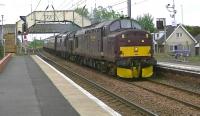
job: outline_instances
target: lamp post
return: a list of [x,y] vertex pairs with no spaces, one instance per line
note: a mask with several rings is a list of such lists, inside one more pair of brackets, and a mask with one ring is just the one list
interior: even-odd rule
[[5,50],[6,44],[5,43],[5,39],[3,39],[3,44],[4,42],[3,46],[4,44],[4,58],[5,56]]
[[[1,29],[2,33],[0,40],[0,41],[3,46],[3,15],[1,15],[2,17],[2,21],[1,19],[2,23],[2,31]],[[5,6],[5,4],[0,4],[0,6]]]
[[82,12],[81,10],[82,14],[82,26],[83,28],[84,24],[83,16],[86,5],[82,8]]
[[4,53],[3,53],[5,57],[5,39],[3,39],[3,34],[4,36],[3,32],[4,34],[3,30],[4,32],[3,27],[3,19],[4,15],[0,15],[2,16],[2,35],[1,39],[2,45],[4,48],[3,47]]

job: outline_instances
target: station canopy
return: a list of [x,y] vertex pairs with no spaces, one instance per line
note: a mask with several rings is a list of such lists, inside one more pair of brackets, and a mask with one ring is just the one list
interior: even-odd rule
[[[80,15],[73,10],[55,10],[51,11],[35,11],[24,17],[27,25],[28,31],[28,33],[58,33],[62,32],[71,31],[75,30],[81,27],[85,27],[86,26],[91,25],[91,21],[87,18],[83,16]],[[20,21],[16,22],[16,32],[23,32],[22,28],[24,23],[24,21],[22,20],[18,20]]]

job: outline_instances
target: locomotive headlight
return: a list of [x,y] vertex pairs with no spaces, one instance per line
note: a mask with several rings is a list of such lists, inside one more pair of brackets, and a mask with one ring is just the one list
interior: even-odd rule
[[121,36],[122,39],[127,38],[127,35],[123,34]]
[[136,46],[134,49],[134,52],[138,52],[138,48]]
[[125,36],[123,33],[121,36],[124,40]]
[[149,36],[150,35],[146,34],[146,38],[149,38]]

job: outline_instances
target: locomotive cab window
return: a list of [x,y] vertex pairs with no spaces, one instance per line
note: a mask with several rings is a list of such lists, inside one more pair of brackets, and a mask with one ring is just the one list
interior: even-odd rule
[[122,21],[121,19],[121,28],[131,28],[131,21],[127,19],[123,19]]
[[132,27],[133,29],[137,29],[141,30],[142,28],[137,22],[133,21],[132,22]]
[[115,31],[119,29],[120,29],[120,22],[118,21],[115,22],[110,25],[110,31]]

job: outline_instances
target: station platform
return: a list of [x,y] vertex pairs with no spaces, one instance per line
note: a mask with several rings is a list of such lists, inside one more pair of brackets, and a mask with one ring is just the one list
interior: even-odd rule
[[176,68],[181,70],[192,71],[199,73],[200,73],[200,66],[195,65],[191,65],[178,63],[164,62],[157,62],[158,67],[159,66],[163,66],[171,68]]
[[116,112],[105,104],[89,93],[76,84],[60,72],[44,61],[36,56],[13,56],[3,71],[0,75],[0,116],[80,116],[78,115],[85,116],[92,116],[96,115],[103,116],[107,116],[114,115],[119,116],[120,114]]

